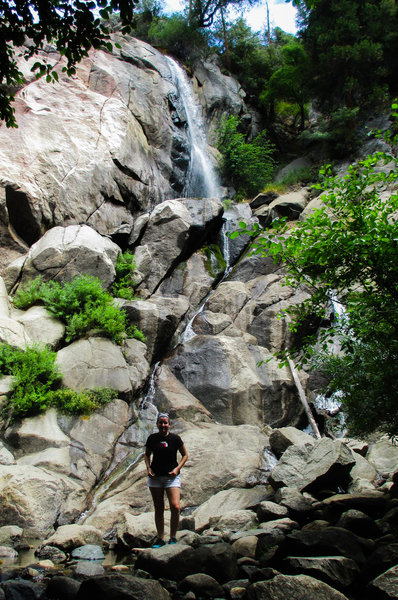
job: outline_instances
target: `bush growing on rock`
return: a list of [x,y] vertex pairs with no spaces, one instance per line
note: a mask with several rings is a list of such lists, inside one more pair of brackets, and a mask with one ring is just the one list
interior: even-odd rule
[[128,300],[132,300],[134,296],[134,281],[132,277],[132,274],[136,268],[136,264],[134,256],[131,252],[127,251],[124,253],[120,253],[117,258],[116,265],[115,263],[116,278],[112,288],[112,292],[114,296]]
[[[66,324],[66,341],[69,342],[84,336],[88,331],[96,329],[116,343],[120,344],[126,336],[144,341],[142,333],[134,326],[128,327],[125,312],[118,309],[112,296],[103,289],[99,279],[88,275],[81,275],[71,281],[62,284],[55,281],[43,282],[38,278],[34,279],[29,285],[18,291],[14,299],[14,304],[17,308],[25,309],[41,301],[48,310]],[[118,280],[122,290],[127,286],[122,283],[134,267],[131,258],[124,258],[125,265],[119,267],[119,273],[126,273]],[[123,261],[119,261],[121,266]]]
[[6,344],[0,344],[0,375],[13,375],[13,381],[12,388],[2,412],[6,422],[11,421],[17,417],[32,416],[44,411],[53,406],[66,413],[73,414],[88,414],[106,404],[115,398],[118,394],[114,390],[108,389],[76,391],[66,388],[60,388],[62,376],[56,364],[56,353],[46,348],[42,348],[36,345],[29,347],[25,351],[14,348]]

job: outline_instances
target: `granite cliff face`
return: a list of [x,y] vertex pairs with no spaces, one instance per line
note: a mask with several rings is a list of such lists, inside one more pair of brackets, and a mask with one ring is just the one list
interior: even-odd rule
[[[23,64],[29,81],[18,93],[15,105],[18,130],[7,130],[3,124],[0,128],[0,212],[3,223],[9,221],[18,236],[29,246],[40,238],[45,231],[57,225],[86,224],[104,235],[116,236],[126,244],[137,216],[164,200],[177,197],[182,193],[190,159],[190,143],[187,128],[187,117],[168,58],[142,41],[114,34],[114,42],[120,43],[121,49],[114,48],[113,52],[94,51],[78,65],[76,75],[68,79],[62,72],[63,59],[51,50],[42,54],[41,59],[53,64],[60,81],[49,86],[43,79],[34,81],[29,70],[30,64]],[[209,129],[213,131],[221,114],[239,114],[245,111],[240,87],[232,78],[223,76],[215,65],[205,63],[199,68],[200,76],[195,78]]]
[[[280,266],[246,253],[247,238],[228,239],[225,232],[236,228],[238,222],[256,219],[247,203],[224,210],[220,198],[181,198],[190,166],[191,141],[187,117],[168,58],[141,41],[116,37],[122,48],[111,53],[96,51],[80,64],[75,77],[67,79],[62,76],[62,60],[50,51],[45,55],[59,73],[60,82],[53,85],[31,80],[18,92],[16,104],[18,130],[0,129],[0,341],[22,348],[39,341],[55,349],[65,385],[75,389],[110,387],[118,391],[118,399],[87,419],[58,414],[55,410],[2,428],[0,447],[0,526],[20,526],[24,537],[45,537],[61,526],[80,522],[100,539],[135,538],[146,544],[154,532],[142,455],[145,438],[153,430],[158,410],[168,410],[191,455],[184,473],[183,508],[194,510],[201,528],[215,515],[221,515],[226,495],[231,505],[244,509],[264,500],[264,484],[276,458],[267,451],[271,428],[305,424],[291,372],[279,367],[271,355],[284,346],[288,334],[277,312],[304,296],[284,285]],[[138,268],[135,274],[137,301],[116,300],[131,322],[145,333],[146,343],[128,338],[118,347],[98,332],[68,344],[65,339],[65,326],[39,305],[25,311],[15,310],[10,299],[17,288],[39,275],[45,280],[69,281],[78,274],[96,275],[108,290],[114,281],[116,257],[127,247],[134,252]],[[214,63],[197,65],[191,82],[211,140],[221,114],[243,114],[246,110],[238,83],[220,73]],[[304,189],[298,197],[277,199],[257,218],[266,219],[289,205],[293,219],[308,204],[308,194]],[[374,487],[375,470],[364,468],[356,476],[356,489]],[[0,404],[11,389],[12,378],[0,378]],[[312,394],[306,375],[301,374],[302,384]]]

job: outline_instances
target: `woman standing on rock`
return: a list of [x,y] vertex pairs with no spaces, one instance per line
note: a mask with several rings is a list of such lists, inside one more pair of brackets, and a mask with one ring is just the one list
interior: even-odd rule
[[[159,413],[157,420],[158,433],[151,434],[146,441],[145,462],[148,474],[148,485],[153,499],[155,515],[155,522],[158,538],[153,546],[155,548],[165,545],[164,534],[164,493],[165,491],[169,502],[171,515],[170,520],[170,537],[169,544],[175,544],[180,514],[180,471],[187,460],[188,456],[185,446],[180,436],[170,433],[170,422],[168,413]],[[181,455],[181,461],[177,462],[177,450]],[[151,463],[151,454],[153,455]]]

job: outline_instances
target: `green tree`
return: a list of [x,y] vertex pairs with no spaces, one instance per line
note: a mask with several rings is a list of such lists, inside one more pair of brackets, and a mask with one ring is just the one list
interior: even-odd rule
[[[276,44],[266,45],[262,39],[259,33],[253,31],[245,22],[243,18],[240,18],[227,27],[226,36],[227,36],[230,62],[229,69],[237,78],[245,91],[249,96],[251,102],[258,103],[258,99],[268,80],[272,74],[278,67],[282,65],[282,61],[279,48]],[[224,33],[219,26],[212,31],[216,46],[220,46],[223,41]],[[225,50],[221,49],[221,57],[226,67],[225,54]]]
[[302,35],[304,45],[311,58],[313,75],[312,80],[313,90],[323,110],[330,112],[341,106],[352,108],[357,106],[374,108],[375,103],[384,99],[388,81],[390,77],[385,66],[393,60],[389,54],[398,52],[397,39],[397,3],[393,0],[297,0],[293,2],[298,6],[301,13],[303,30]]
[[204,56],[209,51],[206,34],[202,31],[191,25],[188,19],[182,14],[175,13],[169,17],[163,16],[154,19],[149,29],[149,39],[152,44],[163,49],[184,61],[188,61],[198,55]]
[[282,66],[273,73],[267,83],[262,97],[264,102],[274,102],[277,100],[284,100],[297,105],[300,118],[300,128],[304,130],[306,113],[305,112],[305,104],[310,100],[310,86],[309,84],[311,75],[309,58],[301,44],[297,42],[291,42],[282,47],[281,52],[283,62]]
[[[350,166],[345,177],[332,177],[329,168],[323,170],[324,182],[318,186],[327,191],[323,198],[323,206],[290,230],[286,222],[277,221],[271,230],[258,236],[253,245],[253,253],[271,257],[286,264],[286,283],[295,287],[304,286],[311,293],[308,299],[287,311],[291,330],[299,335],[309,321],[317,320],[318,324],[325,320],[325,309],[333,296],[346,307],[347,318],[336,322],[333,327],[322,329],[320,337],[308,336],[304,341],[305,352],[301,356],[301,362],[306,363],[314,352],[313,345],[316,340],[322,347],[322,365],[331,378],[331,389],[340,389],[344,395],[344,405],[352,431],[361,434],[380,429],[392,435],[398,435],[398,241],[397,231],[398,211],[398,194],[394,193],[398,176],[398,161],[396,157],[378,153]],[[330,354],[328,342],[335,335],[339,336],[343,352],[336,356]],[[301,350],[293,348],[278,354],[283,361],[288,354],[297,356]],[[250,233],[257,236],[260,230],[256,227]]]
[[238,197],[251,196],[259,192],[264,185],[271,180],[274,166],[272,156],[274,149],[267,136],[265,131],[256,136],[251,142],[247,142],[244,135],[239,130],[239,121],[238,117],[231,116],[223,119],[218,130],[218,142],[217,146],[222,156],[221,163],[221,170],[227,181],[232,183],[237,191]]
[[[136,0],[101,0],[93,1],[71,0],[0,0],[0,119],[5,121],[7,127],[17,127],[12,104],[15,93],[23,83],[24,79],[21,69],[18,65],[19,55],[29,59],[48,44],[53,45],[66,60],[65,72],[69,75],[74,74],[76,64],[86,55],[91,47],[97,48],[106,47],[111,50],[110,32],[104,21],[108,19],[112,12],[118,11],[124,32],[129,31],[129,25],[133,16],[133,10]],[[46,75],[48,81],[58,80],[58,73],[50,66],[38,60],[32,68],[39,76]],[[93,12],[98,6],[99,10],[98,16]]]

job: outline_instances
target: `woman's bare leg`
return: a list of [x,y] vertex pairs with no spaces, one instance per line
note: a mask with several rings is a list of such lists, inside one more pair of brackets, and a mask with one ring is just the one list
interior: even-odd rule
[[170,517],[170,538],[176,537],[176,533],[178,528],[180,515],[180,488],[176,487],[166,488],[166,493],[168,498],[170,509],[171,516]]
[[157,531],[157,534],[160,539],[164,539],[164,488],[149,488],[152,496],[154,506],[155,518],[155,523]]

